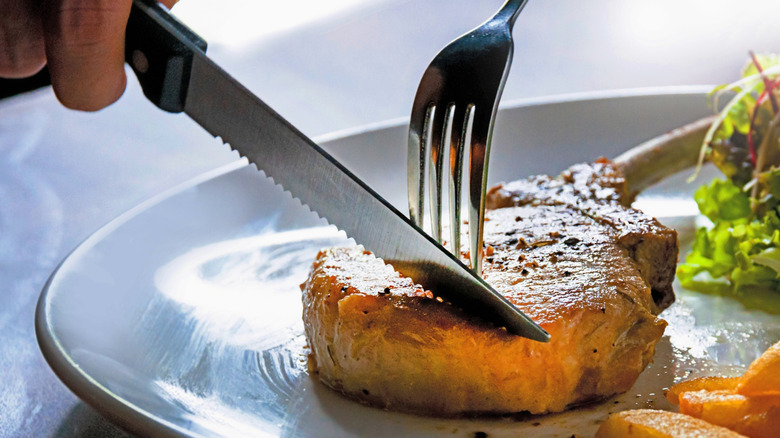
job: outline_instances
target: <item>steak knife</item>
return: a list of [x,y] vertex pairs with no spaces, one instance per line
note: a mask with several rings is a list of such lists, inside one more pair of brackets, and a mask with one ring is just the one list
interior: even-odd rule
[[490,286],[327,153],[234,79],[206,56],[206,42],[169,13],[165,7],[153,0],[134,0],[126,35],[126,59],[135,73],[147,98],[158,107],[169,112],[184,112],[213,136],[218,137],[281,186],[366,248],[427,289],[468,313],[505,328],[511,333],[544,342],[550,339],[546,332]]

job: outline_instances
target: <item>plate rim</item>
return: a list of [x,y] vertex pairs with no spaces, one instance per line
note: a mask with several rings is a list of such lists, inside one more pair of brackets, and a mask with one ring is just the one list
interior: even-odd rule
[[[189,436],[199,437],[204,436],[194,431],[183,428],[137,406],[111,392],[79,367],[60,344],[50,317],[51,302],[58,292],[55,284],[62,269],[77,256],[91,249],[95,244],[130,220],[154,206],[186,190],[251,165],[243,158],[227,164],[222,165],[176,185],[146,199],[100,227],[68,252],[53,270],[42,289],[35,310],[35,332],[39,347],[47,363],[64,385],[80,399],[125,430],[144,435]],[[545,105],[575,102],[597,101],[648,96],[662,96],[706,94],[713,88],[707,85],[686,85],[682,86],[648,87],[604,90],[559,94],[511,100],[500,106],[501,111]],[[313,137],[316,143],[321,144],[374,131],[402,126],[408,123],[408,117],[400,117],[340,130]]]
[[175,195],[198,185],[247,166],[247,162],[242,159],[215,168],[165,190],[141,202],[100,227],[69,251],[57,265],[45,283],[35,308],[34,330],[39,347],[48,365],[63,384],[81,400],[124,429],[143,436],[163,433],[171,437],[187,436],[202,437],[193,431],[182,428],[115,395],[80,368],[65,351],[55,333],[49,316],[51,294],[56,294],[56,290],[52,289],[60,271],[78,255],[88,251],[106,236],[141,213]]
[[[662,96],[707,94],[715,87],[711,85],[680,85],[676,86],[643,87],[610,89],[556,94],[524,98],[511,99],[499,105],[499,112],[521,108],[563,103],[608,100],[619,98],[625,98],[649,96]],[[348,137],[379,130],[391,128],[408,124],[409,116],[387,119],[334,131],[313,137],[316,144],[326,143]]]

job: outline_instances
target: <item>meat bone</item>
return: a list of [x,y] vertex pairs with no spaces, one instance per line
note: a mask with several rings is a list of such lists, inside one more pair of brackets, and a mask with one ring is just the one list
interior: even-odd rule
[[613,160],[625,175],[628,192],[632,198],[638,193],[669,176],[697,165],[703,140],[709,128],[715,120],[716,116],[710,116],[675,129],[667,133],[647,141],[625,152]]

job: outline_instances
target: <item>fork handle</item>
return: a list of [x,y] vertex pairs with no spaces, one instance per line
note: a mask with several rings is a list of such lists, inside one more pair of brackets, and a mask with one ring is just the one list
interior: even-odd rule
[[510,29],[513,28],[515,22],[518,16],[526,4],[528,0],[507,0],[498,12],[494,16],[491,21],[506,23]]

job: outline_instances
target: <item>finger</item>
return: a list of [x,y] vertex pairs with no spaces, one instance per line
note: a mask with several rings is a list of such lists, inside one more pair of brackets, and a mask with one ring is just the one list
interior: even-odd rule
[[54,90],[58,98],[66,107],[88,111],[95,111],[113,103],[123,94],[126,84],[124,65],[124,33],[132,2],[131,0],[51,0],[46,3],[44,14],[45,51]]
[[162,0],[159,2],[163,4],[169,9],[171,9],[173,6],[175,4],[179,1],[177,0]]
[[33,0],[2,0],[0,4],[0,77],[9,78],[21,78],[31,76],[40,70],[45,63],[44,41],[40,13]]

